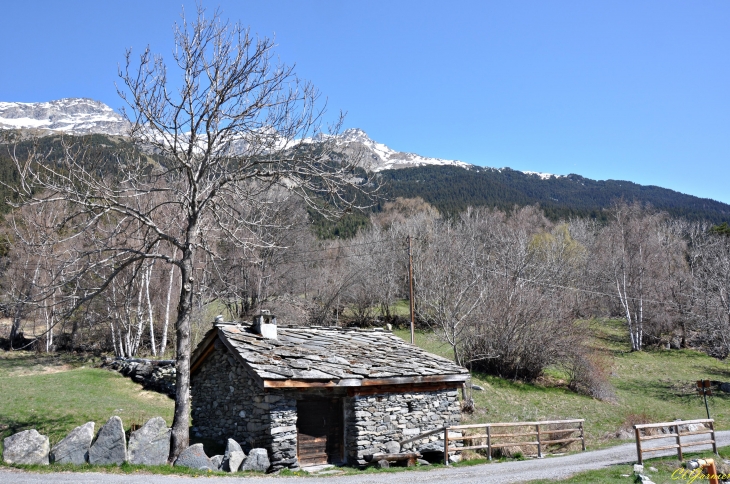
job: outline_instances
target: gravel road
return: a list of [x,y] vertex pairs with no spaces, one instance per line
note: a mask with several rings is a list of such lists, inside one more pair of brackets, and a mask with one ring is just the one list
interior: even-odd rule
[[[489,464],[468,467],[435,469],[430,471],[407,472],[387,474],[318,477],[306,478],[268,476],[239,478],[227,477],[196,478],[154,475],[114,475],[98,473],[62,473],[38,474],[6,469],[0,470],[0,482],[18,484],[183,484],[191,483],[212,482],[223,484],[271,484],[298,481],[304,484],[442,484],[446,483],[473,484],[490,484],[521,483],[537,479],[562,479],[579,472],[601,468],[616,464],[636,462],[636,450],[634,442],[606,449],[564,456]],[[718,446],[730,446],[730,431],[716,432]],[[674,438],[653,440],[652,446],[674,444]],[[673,451],[664,451],[653,455],[673,455]],[[705,435],[693,436],[694,440],[705,439]]]

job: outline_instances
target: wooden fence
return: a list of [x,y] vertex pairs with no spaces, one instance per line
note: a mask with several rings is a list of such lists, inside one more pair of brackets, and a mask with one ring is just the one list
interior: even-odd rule
[[[714,453],[717,453],[717,449],[714,426],[714,419],[698,419],[691,420],[655,423],[651,424],[639,424],[633,426],[635,432],[638,463],[643,465],[643,454],[658,451],[670,449],[677,449],[678,460],[683,461],[683,448],[694,446],[711,444]],[[676,443],[674,444],[648,448],[643,448],[642,442],[668,438],[676,438]],[[710,439],[697,441],[685,442],[680,441],[683,436],[710,434]],[[706,427],[704,430],[686,431],[682,432],[680,428],[692,424],[702,424]],[[665,428],[673,429],[671,433],[660,433],[652,435],[649,430],[658,428],[662,429]]]
[[[444,433],[444,462],[447,466],[449,452],[467,450],[486,449],[490,461],[492,456],[492,449],[516,446],[536,446],[539,459],[543,456],[543,446],[555,444],[566,444],[578,441],[582,442],[582,451],[586,450],[584,430],[584,419],[572,419],[568,420],[562,420],[527,422],[514,422],[461,425],[442,428],[423,433],[415,437],[402,441],[401,445],[415,441],[434,434]],[[476,441],[481,440],[485,444],[472,445],[457,447],[451,447],[449,443],[464,440]],[[534,430],[509,433],[499,433],[504,429],[511,427],[534,427]],[[531,437],[535,437],[534,441],[505,441],[494,442],[494,439],[500,440],[505,438],[513,440],[517,437]],[[484,429],[484,433],[465,435],[460,431],[469,429]],[[568,425],[568,428],[550,429],[544,428],[551,425]],[[551,438],[557,433],[560,438]],[[577,437],[571,436],[577,432]],[[459,435],[453,434],[459,431]]]

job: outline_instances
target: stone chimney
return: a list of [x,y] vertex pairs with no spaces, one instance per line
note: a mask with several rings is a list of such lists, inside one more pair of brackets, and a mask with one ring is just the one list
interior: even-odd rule
[[277,339],[277,325],[276,316],[272,315],[269,310],[261,310],[260,315],[254,316],[252,328],[251,328],[253,332],[262,336],[268,339]]

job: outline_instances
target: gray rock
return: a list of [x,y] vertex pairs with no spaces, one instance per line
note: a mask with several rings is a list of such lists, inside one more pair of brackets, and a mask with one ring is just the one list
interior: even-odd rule
[[89,450],[94,437],[95,422],[87,422],[86,424],[77,427],[69,433],[66,437],[53,447],[50,453],[50,461],[53,463],[82,465],[88,462]]
[[125,462],[127,458],[126,447],[126,436],[123,427],[121,418],[117,416],[113,416],[100,428],[95,440],[89,449],[88,458],[89,463],[93,465],[102,465],[115,464],[119,465]]
[[419,446],[418,451],[422,453],[427,452],[441,452],[443,455],[444,447],[444,441],[440,440],[434,442],[430,442]]
[[240,469],[241,465],[246,458],[246,454],[242,451],[232,451],[229,455],[228,461],[225,465],[224,470],[228,470],[230,472],[236,472]]
[[181,467],[185,467],[202,470],[217,470],[211,461],[205,453],[203,448],[203,444],[194,444],[183,451],[174,462],[173,466]]
[[396,441],[390,441],[385,443],[385,447],[388,453],[395,454],[395,453],[399,453],[401,449],[400,443]]
[[724,382],[719,385],[719,389],[724,392],[730,393],[730,383]]
[[420,458],[416,460],[419,465],[426,466],[431,464],[426,460],[422,459],[421,459]]
[[167,463],[170,450],[171,429],[167,427],[165,420],[160,417],[154,417],[146,422],[142,427],[131,433],[128,448],[129,464],[152,465],[163,465]]
[[[232,472],[236,472],[240,466],[243,460],[246,456],[241,447],[235,440],[228,438],[227,443],[226,450],[224,456],[222,465],[221,470]],[[236,452],[236,460],[231,463],[231,455]]]
[[389,468],[390,466],[389,462],[386,460],[384,459],[377,462],[376,465],[377,468]]
[[266,449],[259,448],[255,448],[250,451],[241,468],[241,471],[254,471],[265,472],[270,467],[270,463]]
[[49,453],[50,447],[48,437],[40,434],[34,429],[17,433],[4,439],[4,447],[3,458],[6,463],[11,464],[32,464],[49,465]]
[[484,388],[478,385],[471,385],[471,387],[473,390],[480,391],[484,391]]
[[461,455],[456,454],[458,455],[453,455],[449,457],[449,462],[452,463],[457,463],[461,461]]
[[215,455],[210,458],[211,462],[214,466],[214,470],[221,470],[223,463],[224,456],[222,455]]

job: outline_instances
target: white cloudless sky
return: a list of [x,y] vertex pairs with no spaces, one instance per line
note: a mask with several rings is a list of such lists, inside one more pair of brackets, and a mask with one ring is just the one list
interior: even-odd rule
[[[668,188],[730,203],[730,44],[730,3],[723,1],[506,1],[297,1],[234,0],[202,3],[210,12],[219,7],[224,18],[247,25],[258,35],[275,37],[281,61],[295,65],[298,76],[312,81],[326,97],[330,111],[347,111],[346,127],[358,127],[393,149],[488,166],[563,174],[576,173],[593,179],[620,179]],[[117,68],[129,46],[139,53],[148,45],[171,62],[173,22],[179,21],[182,5],[193,16],[196,3],[187,1],[40,1],[6,2],[0,17],[0,101],[38,102],[68,97],[90,97],[118,109],[122,104],[116,93]]]

